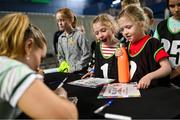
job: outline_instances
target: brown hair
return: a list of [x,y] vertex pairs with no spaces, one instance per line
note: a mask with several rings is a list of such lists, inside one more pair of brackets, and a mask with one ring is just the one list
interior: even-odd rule
[[119,19],[123,16],[126,16],[135,21],[145,21],[146,20],[144,12],[141,8],[135,5],[130,5],[125,9],[123,9],[120,13],[117,18]]
[[123,3],[129,4],[140,3],[140,1],[138,0],[122,0]]
[[169,10],[169,0],[166,0],[166,5]]
[[73,12],[68,8],[60,8],[62,9],[58,9],[56,12],[56,14],[59,13],[61,13],[64,19],[65,18],[66,18],[70,20],[72,24],[72,27],[75,28],[76,28],[77,22],[77,18]]
[[143,7],[143,9],[145,13],[145,15],[146,13],[149,19],[150,19],[154,18],[153,11],[148,7]]
[[122,0],[121,3],[121,7],[124,9],[126,6],[134,4],[135,5],[139,5],[140,8],[140,1],[138,0]]
[[5,56],[11,57],[12,58],[16,58],[20,56],[24,56],[25,54],[25,41],[29,38],[33,38],[35,42],[35,46],[36,46],[39,48],[43,48],[44,44],[47,45],[44,34],[41,31],[41,30],[33,25],[31,25],[29,20],[28,16],[22,13],[13,13],[5,15],[2,19],[1,17],[0,24],[0,55]]

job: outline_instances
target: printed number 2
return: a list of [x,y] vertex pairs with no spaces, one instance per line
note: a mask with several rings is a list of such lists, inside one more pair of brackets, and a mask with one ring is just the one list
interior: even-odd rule
[[[171,63],[173,68],[179,65],[180,65],[180,41],[178,40],[173,40],[172,42],[172,46],[170,46],[170,42],[166,39],[162,39],[162,41],[161,41],[164,45],[163,46],[165,50],[165,51],[169,51],[170,53],[168,54],[172,55],[176,55],[176,57],[174,56],[175,57],[171,56],[169,58],[169,59]],[[170,52],[169,50],[170,48]]]
[[101,66],[101,71],[102,69],[103,73],[104,78],[108,78],[108,63],[105,63],[105,64]]
[[137,65],[134,61],[130,61],[130,81],[134,75],[134,74],[137,69]]

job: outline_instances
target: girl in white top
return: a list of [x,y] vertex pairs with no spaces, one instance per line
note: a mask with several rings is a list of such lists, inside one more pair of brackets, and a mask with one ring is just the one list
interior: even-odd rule
[[30,117],[33,118],[48,118],[73,119],[77,119],[78,115],[77,110],[73,103],[69,102],[66,97],[66,92],[62,87],[60,90],[56,90],[60,93],[64,94],[64,98],[57,95],[46,86],[43,82],[43,76],[36,72],[40,64],[42,58],[46,56],[47,45],[43,33],[36,27],[30,24],[29,18],[25,15],[21,13],[11,13],[13,14],[8,14],[2,18],[1,17],[0,24],[0,69],[0,114],[1,118],[14,118],[18,115],[19,111],[22,111]]

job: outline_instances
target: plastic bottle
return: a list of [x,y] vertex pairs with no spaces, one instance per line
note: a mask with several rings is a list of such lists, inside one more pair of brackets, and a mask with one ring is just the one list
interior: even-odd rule
[[120,44],[120,48],[122,52],[122,55],[117,57],[118,62],[117,60],[118,68],[118,81],[122,83],[128,83],[130,80],[129,69],[129,65],[128,56],[126,50],[126,48],[122,45],[124,44]]

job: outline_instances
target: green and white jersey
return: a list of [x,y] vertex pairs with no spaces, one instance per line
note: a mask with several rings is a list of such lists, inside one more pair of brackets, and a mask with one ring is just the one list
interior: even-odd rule
[[180,65],[180,49],[179,51],[180,45],[180,21],[178,20],[173,19],[173,17],[171,17],[167,19],[160,22],[157,26],[156,32],[154,33],[154,37],[159,39],[163,45],[164,48],[166,52],[170,55],[169,59],[173,69],[174,68],[175,68]]
[[[7,103],[13,108],[11,109],[16,109],[17,105],[16,107],[18,101],[23,94],[26,90],[32,83],[32,82],[38,78],[39,79],[43,79],[43,76],[38,74],[34,71],[31,69],[26,65],[16,60],[14,60],[4,56],[0,56],[0,104],[7,104]],[[2,109],[1,107],[0,105],[0,109]]]

